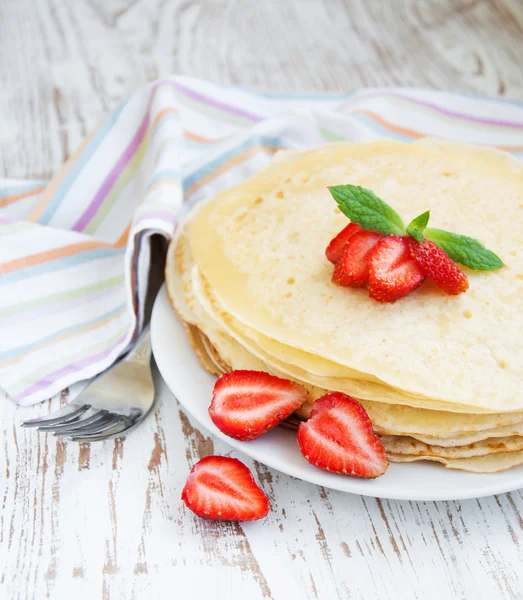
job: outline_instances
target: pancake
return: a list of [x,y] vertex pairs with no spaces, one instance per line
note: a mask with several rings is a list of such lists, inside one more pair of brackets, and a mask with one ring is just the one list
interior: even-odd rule
[[[455,439],[452,447],[446,447],[431,445],[418,441],[411,437],[387,435],[382,435],[382,440],[388,455],[392,462],[412,462],[418,460],[430,460],[439,462],[450,468],[476,472],[493,472],[521,464],[519,457],[523,448],[523,437],[519,436],[505,437],[499,439],[482,441],[475,443],[459,444],[459,438]],[[195,347],[197,354],[205,368],[215,374],[220,375],[213,368],[211,360],[205,360],[204,351],[216,353],[217,351],[204,334],[200,332],[200,340],[207,340]],[[256,359],[237,347],[234,355],[241,357],[235,368],[242,368],[258,370],[267,370],[263,364],[259,364]],[[378,408],[377,403],[368,402],[363,404],[372,420],[376,431],[380,433],[379,422],[384,411],[378,410],[376,415],[371,407]],[[291,416],[283,426],[293,430],[297,429],[302,419]],[[487,458],[491,455],[500,454],[500,460],[482,462],[469,460],[478,457]],[[227,337],[219,338],[214,339],[219,347],[225,342],[229,346],[229,350],[236,345],[236,341],[226,342]],[[308,388],[311,397],[320,397],[324,391]],[[436,415],[438,411],[424,411],[432,416]],[[506,457],[507,454],[514,454],[514,458]],[[493,430],[485,430],[488,435]],[[399,408],[391,405],[392,410]],[[193,331],[193,326],[187,326]],[[276,371],[274,374],[280,376]],[[422,418],[421,422],[426,423]]]
[[[474,434],[481,436],[482,431],[496,431],[496,428],[508,427],[523,422],[523,413],[482,414],[462,414],[436,410],[418,409],[407,406],[372,402],[362,402],[373,422],[377,431],[385,434],[396,435],[428,436],[427,442],[446,444],[457,445],[457,436]],[[265,370],[283,378],[289,375],[267,365],[252,354],[215,324],[204,326],[202,319],[198,320],[193,311],[199,309],[192,290],[191,272],[194,264],[186,235],[181,227],[169,249],[166,271],[167,288],[171,302],[182,319],[193,324],[199,323],[211,340],[210,344],[221,360],[222,368],[246,368],[256,370]],[[298,412],[298,418],[307,419],[312,407],[312,401],[327,393],[327,389],[308,384],[309,400]],[[302,380],[295,379],[298,383],[305,384]],[[471,443],[481,438],[463,442]]]
[[[401,391],[381,384],[348,377],[320,377],[298,367],[293,363],[279,361],[269,355],[253,341],[241,335],[222,320],[205,298],[204,287],[200,279],[196,267],[193,271],[193,291],[196,306],[195,313],[199,316],[198,324],[203,326],[220,328],[237,341],[246,349],[269,366],[290,377],[330,391],[341,391],[362,400],[370,400],[393,404],[403,404],[414,407],[422,407],[428,403],[432,409],[445,409],[447,404],[407,395]],[[452,409],[456,412],[470,412],[470,408],[466,406],[454,405]]]
[[[407,395],[401,391],[382,384],[356,379],[319,377],[307,371],[308,362],[313,362],[314,358],[309,355],[305,363],[298,353],[293,353],[292,347],[285,350],[287,360],[281,361],[268,354],[258,343],[248,338],[246,333],[241,333],[234,327],[235,321],[216,305],[217,300],[212,298],[212,292],[205,283],[194,263],[188,239],[184,233],[180,232],[170,254],[169,263],[174,263],[168,271],[168,285],[172,299],[179,313],[184,315],[186,320],[203,327],[207,332],[209,328],[217,328],[237,341],[248,351],[280,374],[325,390],[334,391],[342,391],[361,400],[369,400],[394,404],[404,404],[415,407],[427,406],[432,409],[446,409],[448,404],[440,403]],[[452,409],[456,412],[470,412],[470,407],[454,405]],[[272,341],[272,347],[277,347],[277,342]],[[261,343],[262,335],[256,340]],[[306,368],[298,368],[297,364]]]
[[[204,368],[217,376],[233,369],[261,370],[292,380],[307,388],[308,400],[284,425],[295,430],[309,415],[315,400],[331,391],[342,391],[358,399],[365,408],[392,462],[437,461],[449,468],[489,474],[523,463],[523,398],[519,397],[518,386],[522,381],[520,355],[523,266],[519,238],[522,198],[523,168],[520,162],[500,152],[425,140],[408,146],[400,143],[336,144],[304,152],[280,154],[270,167],[244,183],[199,206],[180,227],[169,248],[165,275],[169,297]],[[453,298],[428,284],[395,304],[381,305],[370,300],[364,290],[336,288],[330,281],[332,267],[322,255],[327,242],[346,224],[325,186],[347,183],[369,186],[407,219],[430,207],[435,226],[477,237],[504,259],[507,267],[492,273],[468,272],[470,291]],[[502,211],[490,201],[498,196],[503,203]]]
[[411,433],[412,437],[427,444],[446,446],[453,446],[470,444],[487,439],[502,438],[513,436],[523,436],[523,422],[513,424],[491,429],[487,429],[471,433],[460,432],[456,437],[447,438],[428,436],[417,433]]
[[385,436],[380,437],[388,454],[390,453],[394,455],[422,456],[425,458],[429,456],[453,459],[469,458],[500,453],[507,453],[519,451],[523,451],[523,437],[519,436],[514,436],[497,439],[490,439],[484,440],[474,443],[452,447],[439,446],[427,444],[409,437],[397,436]]
[[[457,442],[451,447],[437,446],[421,442],[410,437],[387,435],[382,435],[381,438],[388,455],[393,462],[412,462],[416,460],[431,460],[443,463],[450,468],[466,470],[474,469],[478,472],[489,472],[493,467],[497,470],[505,463],[512,465],[513,461],[519,465],[519,455],[523,449],[523,437],[516,435],[508,436],[485,440],[473,443],[464,443],[458,444],[459,438],[452,441]],[[210,355],[216,351],[204,334],[194,335],[194,326],[189,326],[191,340],[199,338],[200,342],[194,342],[195,351],[205,367],[210,372],[218,375],[221,374],[213,369],[213,363]],[[509,453],[515,453],[514,459],[504,458],[500,461],[490,461],[483,465],[477,462],[471,463],[459,460],[487,456],[499,453],[505,455]],[[281,425],[296,431],[301,420],[295,417],[291,417]],[[241,368],[254,366],[241,364]],[[205,356],[206,351],[210,354]]]
[[219,376],[224,373],[223,372],[212,359],[207,346],[203,341],[205,337],[198,328],[190,324],[184,323],[184,326],[190,342],[201,364],[210,373]]
[[523,450],[518,452],[500,453],[484,456],[465,459],[457,459],[429,456],[415,456],[387,454],[389,461],[400,463],[413,462],[423,460],[439,462],[449,469],[461,470],[480,474],[497,473],[523,464]]
[[[378,433],[393,435],[422,436],[433,439],[435,444],[439,442],[442,446],[453,442],[460,437],[474,434],[479,435],[497,430],[502,427],[522,426],[522,413],[504,413],[492,415],[478,414],[466,414],[413,408],[406,406],[361,401]],[[314,402],[310,401],[304,404],[296,414],[305,421],[309,416]],[[472,442],[464,439],[463,444]],[[512,435],[508,432],[503,435]],[[487,438],[492,436],[487,434]]]
[[[523,269],[520,234],[523,199],[523,165],[516,159],[497,151],[432,141],[409,144],[386,141],[363,144],[334,144],[308,151],[288,154],[241,185],[222,193],[200,209],[188,225],[188,237],[195,263],[228,314],[248,328],[279,343],[317,357],[320,371],[325,360],[361,374],[362,379],[371,376],[403,394],[395,402],[422,397],[422,408],[456,411],[505,413],[523,411],[521,348],[522,331]],[[380,305],[370,300],[365,290],[341,289],[330,283],[332,268],[322,253],[328,242],[348,221],[336,208],[326,186],[351,183],[372,189],[403,215],[406,221],[430,207],[433,225],[479,238],[503,258],[508,267],[494,272],[468,272],[470,291],[457,297],[448,296],[434,286],[426,285],[397,303]]]

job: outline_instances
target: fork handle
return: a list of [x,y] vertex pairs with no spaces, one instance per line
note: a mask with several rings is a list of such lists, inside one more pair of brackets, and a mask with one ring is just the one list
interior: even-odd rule
[[146,325],[137,340],[134,346],[127,356],[125,360],[142,363],[147,363],[150,361],[152,352],[150,330],[150,326]]

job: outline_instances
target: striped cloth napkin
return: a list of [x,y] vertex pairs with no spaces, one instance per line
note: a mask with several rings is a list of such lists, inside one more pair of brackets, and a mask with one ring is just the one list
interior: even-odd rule
[[430,135],[453,140],[496,146],[523,156],[523,104],[430,91],[407,89],[363,89],[340,95],[293,95],[261,92],[237,87],[226,87],[187,77],[173,77],[147,85],[128,98],[86,140],[51,182],[0,180],[0,385],[15,402],[25,406],[47,399],[79,381],[89,379],[111,365],[131,345],[142,326],[151,259],[151,236],[158,234],[170,239],[180,217],[195,203],[237,183],[265,166],[280,148],[304,148],[339,140],[360,141],[386,137],[407,141]]

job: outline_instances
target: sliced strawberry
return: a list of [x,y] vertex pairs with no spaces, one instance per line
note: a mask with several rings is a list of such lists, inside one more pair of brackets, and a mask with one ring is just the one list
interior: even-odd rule
[[214,387],[213,397],[209,410],[209,414],[214,424],[225,434],[239,440],[251,440],[259,437],[280,423],[303,404],[308,396],[306,390],[293,382],[263,372],[242,370],[237,370],[222,375],[217,381]]
[[361,227],[356,223],[351,222],[333,238],[327,247],[325,253],[326,256],[329,261],[335,264],[339,260],[347,242],[357,232],[361,231]]
[[433,242],[425,238],[421,244],[417,243],[413,243],[410,248],[411,254],[423,271],[426,276],[433,281],[448,294],[453,295],[457,295],[466,291],[469,286],[467,277],[459,268],[455,262],[437,245]]
[[387,236],[376,245],[369,258],[369,272],[368,289],[370,297],[380,302],[392,302],[408,294],[419,286],[425,278],[423,270],[412,257],[410,250],[411,246],[416,243],[412,237]]
[[372,231],[363,230],[354,234],[346,244],[340,258],[335,266],[332,278],[333,283],[340,286],[347,287],[364,287],[367,283],[369,274],[368,259],[371,252],[375,246],[384,236]]
[[266,496],[256,483],[250,471],[242,462],[237,459],[220,456],[210,456],[202,459],[192,467],[183,490],[181,497],[189,509],[199,516],[215,520],[234,520],[243,521],[260,519],[266,516],[270,507]]
[[340,474],[344,474],[367,478],[374,478],[383,474],[388,466],[386,453],[380,438],[374,433],[371,421],[361,404],[349,396],[339,392],[333,392],[322,397],[314,403],[309,420],[300,424],[298,432],[298,443],[302,454],[310,463],[320,468]]

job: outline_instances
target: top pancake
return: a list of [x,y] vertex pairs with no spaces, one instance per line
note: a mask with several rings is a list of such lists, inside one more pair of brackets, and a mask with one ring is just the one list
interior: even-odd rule
[[[364,144],[334,144],[303,152],[286,154],[248,181],[219,195],[196,213],[187,227],[194,260],[226,310],[241,323],[267,337],[319,357],[319,371],[326,359],[411,394],[427,397],[427,408],[432,400],[460,405],[497,412],[522,410],[523,398],[519,392],[523,377],[521,361],[523,269],[521,249],[521,216],[523,212],[523,165],[503,152],[432,141],[409,144],[387,141]],[[467,272],[471,289],[458,297],[448,296],[430,283],[394,304],[379,304],[368,298],[366,290],[340,289],[331,283],[332,266],[324,257],[324,247],[348,221],[338,210],[326,187],[348,183],[370,188],[398,211],[406,222],[427,209],[431,209],[431,225],[478,238],[503,259],[507,267],[495,272]]]

